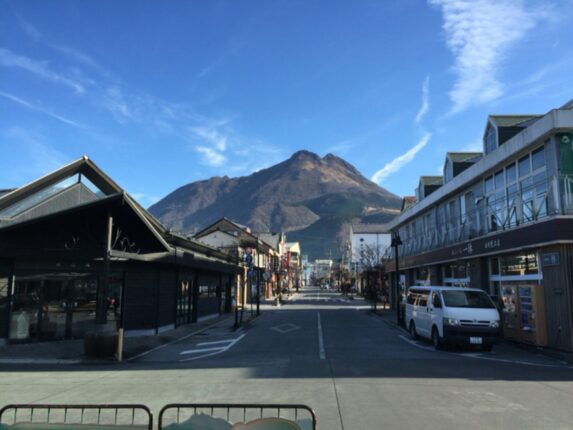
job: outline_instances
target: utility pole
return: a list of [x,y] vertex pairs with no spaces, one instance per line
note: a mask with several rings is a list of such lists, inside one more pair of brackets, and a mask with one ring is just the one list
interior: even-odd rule
[[397,324],[400,325],[401,321],[400,298],[400,285],[399,262],[399,258],[398,251],[399,247],[402,243],[398,232],[395,232],[390,246],[394,247],[395,253],[395,289],[396,293],[395,298],[396,309],[397,319]]

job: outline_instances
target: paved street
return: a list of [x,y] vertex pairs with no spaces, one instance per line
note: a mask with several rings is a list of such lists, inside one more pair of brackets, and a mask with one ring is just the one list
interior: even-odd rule
[[347,299],[335,292],[309,288],[293,297],[279,309],[265,305],[261,316],[242,330],[231,331],[228,320],[215,323],[200,333],[162,347],[122,365],[91,366],[75,365],[47,367],[3,367],[0,379],[0,405],[19,402],[88,403],[132,402],[147,404],[155,412],[168,402],[233,402],[304,403],[316,410],[320,429],[467,429],[497,428],[520,429],[567,429],[573,427],[573,368],[557,360],[504,344],[491,353],[472,351],[434,351],[427,342],[411,342],[405,333],[386,320],[369,312],[363,301]]

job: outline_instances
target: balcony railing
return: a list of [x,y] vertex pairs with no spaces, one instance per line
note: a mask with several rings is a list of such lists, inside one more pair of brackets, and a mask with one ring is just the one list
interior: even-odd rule
[[[560,175],[541,179],[535,182],[531,181],[526,185],[509,186],[503,190],[486,196],[475,198],[475,208],[461,216],[459,214],[448,222],[444,220],[445,216],[437,216],[433,213],[431,222],[423,227],[421,222],[416,223],[416,232],[412,235],[407,234],[406,229],[401,229],[400,234],[402,242],[400,249],[401,256],[414,255],[484,236],[491,233],[508,230],[537,221],[550,216],[561,214],[573,214],[573,175]],[[393,259],[393,249],[389,248],[382,259]]]

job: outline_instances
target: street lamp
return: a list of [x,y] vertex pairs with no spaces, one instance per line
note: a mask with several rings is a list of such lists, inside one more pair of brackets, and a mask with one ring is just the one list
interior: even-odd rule
[[400,296],[399,273],[399,261],[398,248],[402,243],[401,239],[398,232],[395,232],[392,237],[391,246],[394,247],[395,253],[395,290],[396,292],[395,299],[397,318],[397,323],[399,326],[401,322],[400,307]]

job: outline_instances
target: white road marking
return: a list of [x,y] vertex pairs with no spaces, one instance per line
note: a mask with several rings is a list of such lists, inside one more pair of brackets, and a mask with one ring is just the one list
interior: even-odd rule
[[124,361],[132,361],[149,354],[153,352],[166,347],[172,344],[186,339],[206,331],[217,326],[221,324],[221,322],[217,322],[204,328],[181,337],[166,343],[158,346],[147,351],[145,351],[133,357],[129,358]]
[[[180,360],[180,362],[192,361],[220,354],[225,352],[228,350],[241,340],[246,334],[244,333],[237,338],[232,340],[228,345],[217,348],[208,348],[204,349],[206,353],[208,349],[209,350],[214,350],[216,351],[190,358]],[[185,352],[191,355],[193,350],[190,350]]]
[[211,348],[206,348],[200,349],[188,350],[180,352],[181,355],[192,354],[207,352],[214,351],[218,351],[222,349],[222,347],[215,347]]
[[227,339],[229,340],[214,341],[210,342],[206,342],[198,343],[197,346],[204,346],[217,344],[222,343],[226,343],[231,342],[234,340],[232,339]]
[[283,334],[287,333],[300,329],[301,327],[291,323],[285,323],[287,324],[283,324],[276,326],[271,327],[271,329],[280,333]]
[[321,317],[319,312],[317,312],[318,330],[318,334],[319,352],[319,356],[321,360],[324,360],[326,357],[324,344],[322,327],[321,322]]
[[[563,365],[557,365],[538,363],[516,360],[498,358],[494,357],[486,356],[482,353],[460,353],[444,351],[439,351],[441,352],[462,357],[492,361],[505,363],[516,364],[531,366],[554,368],[562,368],[573,369],[573,366]],[[419,343],[408,338],[406,336],[400,335],[399,337],[406,342],[420,349],[428,351],[437,352],[433,347],[429,346],[420,345]]]

